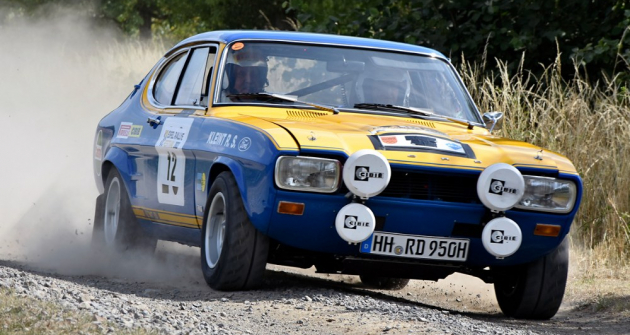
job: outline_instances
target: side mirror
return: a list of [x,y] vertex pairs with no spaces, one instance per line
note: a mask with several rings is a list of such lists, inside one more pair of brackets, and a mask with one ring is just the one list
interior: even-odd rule
[[493,111],[495,112],[488,112],[483,114],[483,118],[487,129],[491,132],[496,128],[498,130],[502,128],[504,114],[501,112]]

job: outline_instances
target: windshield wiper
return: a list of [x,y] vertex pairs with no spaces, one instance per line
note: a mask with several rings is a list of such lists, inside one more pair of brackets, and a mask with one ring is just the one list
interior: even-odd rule
[[312,103],[298,100],[296,96],[287,95],[281,94],[261,92],[257,93],[248,93],[230,94],[226,96],[230,98],[235,98],[241,101],[241,99],[250,100],[256,100],[268,102],[278,101],[283,102],[291,102],[298,103],[310,106],[320,110],[331,112],[334,114],[339,114],[339,110],[335,107],[317,104]]
[[418,108],[401,106],[388,104],[368,103],[359,103],[354,105],[354,108],[368,109],[375,110],[395,111],[399,111],[427,116],[434,117],[442,118],[459,124],[466,125],[468,129],[473,129],[474,125],[470,122],[468,122],[446,116],[434,113],[430,111]]

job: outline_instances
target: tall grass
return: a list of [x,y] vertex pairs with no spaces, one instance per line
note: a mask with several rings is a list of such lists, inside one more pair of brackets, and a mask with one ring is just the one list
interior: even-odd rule
[[521,68],[514,75],[510,75],[507,64],[500,62],[493,75],[482,75],[481,66],[463,62],[460,68],[460,73],[481,111],[501,111],[505,113],[504,125],[499,135],[528,142],[562,154],[572,160],[583,180],[584,188],[582,203],[571,232],[573,244],[585,248],[595,257],[591,257],[594,266],[614,267],[630,265],[630,96],[626,87],[622,87],[613,80],[607,82],[590,83],[579,75],[580,71],[569,81],[560,76],[561,64],[558,59],[554,64],[545,68],[541,75],[535,76]]

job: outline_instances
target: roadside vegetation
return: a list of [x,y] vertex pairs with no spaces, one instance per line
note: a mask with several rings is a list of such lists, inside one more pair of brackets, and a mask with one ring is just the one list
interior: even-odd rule
[[55,304],[36,300],[31,298],[18,295],[13,291],[2,288],[0,292],[0,335],[9,334],[85,334],[108,333],[136,335],[152,334],[142,329],[121,329],[110,324],[105,320],[90,315],[84,312],[66,310]]
[[528,142],[565,155],[574,163],[584,182],[582,202],[571,232],[574,246],[582,247],[591,264],[586,270],[597,271],[603,267],[613,269],[630,264],[630,167],[627,163],[630,159],[630,92],[616,80],[606,80],[592,83],[581,77],[579,69],[575,69],[573,78],[563,80],[561,73],[563,65],[558,58],[554,64],[544,68],[541,75],[536,76],[520,68],[515,75],[509,75],[507,64],[500,62],[498,67],[488,75],[481,71],[480,66],[464,62],[460,67],[461,74],[474,99],[482,112],[491,111],[505,112],[505,122],[499,135]]

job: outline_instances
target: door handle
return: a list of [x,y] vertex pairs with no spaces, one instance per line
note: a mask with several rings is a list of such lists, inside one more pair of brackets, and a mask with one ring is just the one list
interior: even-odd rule
[[162,122],[159,116],[156,118],[148,117],[147,122],[148,123],[153,126],[156,126],[161,124]]

